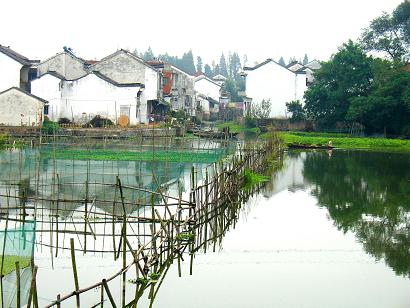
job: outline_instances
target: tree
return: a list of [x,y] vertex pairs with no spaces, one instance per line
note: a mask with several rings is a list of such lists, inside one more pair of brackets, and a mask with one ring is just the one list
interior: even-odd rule
[[279,64],[284,67],[286,66],[286,64],[283,57],[281,56],[278,62],[278,64]]
[[364,126],[367,133],[382,133],[394,135],[405,134],[404,130],[410,126],[410,73],[405,71],[399,66],[392,66],[390,62],[376,59],[372,63],[373,78],[372,87],[368,96],[362,96],[353,98],[349,107],[347,115],[348,120],[360,123]]
[[180,68],[189,74],[193,75],[196,72],[195,67],[192,51],[193,50],[190,50],[186,53],[184,53],[181,59],[180,64]]
[[406,0],[394,10],[393,14],[384,13],[380,16],[372,20],[368,28],[365,29],[360,38],[360,43],[364,50],[369,51],[374,51],[386,53],[393,60],[398,61],[409,56],[410,40],[410,1]]
[[305,54],[302,64],[305,65],[309,63],[308,57],[307,54]]
[[292,113],[292,115],[290,119],[291,122],[298,122],[302,121],[306,119],[306,115],[302,105],[299,100],[295,100],[295,101],[288,102],[286,103],[287,111],[291,113]]
[[197,64],[196,68],[197,72],[202,72],[203,68],[202,70],[202,60],[200,56],[197,56]]
[[251,108],[250,113],[253,118],[258,119],[266,119],[270,117],[271,109],[272,105],[270,99],[264,99],[259,103],[253,103],[251,106]]
[[221,58],[220,56],[219,69],[219,74],[224,75],[222,76],[228,77],[228,73],[226,61],[224,54],[222,52]]
[[371,66],[371,59],[363,52],[359,46],[351,41],[342,46],[336,54],[334,54],[328,62],[323,62],[321,68],[315,73],[315,80],[305,93],[305,108],[307,116],[315,121],[319,127],[323,128],[334,127],[337,122],[345,122],[351,99],[358,96],[366,96],[369,92],[373,76]]
[[240,58],[237,52],[233,52],[229,57],[229,66],[228,64],[229,72],[229,77],[236,80],[238,78],[240,70],[241,70],[241,65]]
[[213,74],[212,75],[212,70],[210,66],[207,64],[205,64],[204,69],[204,73],[207,77],[211,78]]
[[154,54],[151,48],[152,47],[148,47],[148,50],[144,52],[143,57],[143,59],[147,61],[147,60],[151,60],[155,58]]

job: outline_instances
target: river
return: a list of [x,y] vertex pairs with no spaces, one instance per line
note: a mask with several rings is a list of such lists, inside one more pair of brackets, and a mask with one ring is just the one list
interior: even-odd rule
[[263,191],[253,196],[244,206],[236,227],[228,232],[215,252],[210,251],[197,253],[194,261],[193,276],[189,276],[189,263],[183,262],[183,275],[179,279],[176,266],[171,266],[152,307],[366,307],[410,307],[410,157],[406,154],[340,150],[331,152],[290,152],[285,155],[283,168],[274,175]]

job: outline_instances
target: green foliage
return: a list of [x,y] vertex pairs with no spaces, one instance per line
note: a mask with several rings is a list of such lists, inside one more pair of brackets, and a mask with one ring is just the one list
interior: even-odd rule
[[350,41],[342,46],[336,54],[334,54],[328,62],[323,62],[321,68],[315,74],[315,80],[305,93],[305,110],[308,118],[314,120],[319,128],[333,127],[337,122],[344,122],[349,106],[351,99],[358,96],[366,96],[370,89],[372,77],[371,63],[371,59],[367,57],[357,44]]
[[199,56],[197,56],[197,60],[196,69],[197,72],[202,72],[203,70],[202,58]]
[[59,127],[58,123],[51,121],[47,120],[44,120],[41,128],[42,132],[42,133],[50,135],[56,133],[59,129]]
[[0,147],[5,145],[9,142],[8,141],[7,135],[4,135],[0,134]]
[[298,122],[302,121],[306,119],[306,115],[302,105],[299,100],[297,100],[295,101],[288,102],[286,103],[287,111],[291,113],[292,113],[292,115],[290,119],[291,122]]
[[256,119],[252,117],[252,116],[248,114],[249,115],[246,115],[244,119],[246,129],[247,128],[256,128],[257,125],[256,120]]
[[209,64],[205,64],[204,69],[204,74],[208,77],[210,78],[214,76],[213,75],[212,69]]
[[389,55],[392,60],[401,60],[405,56],[409,56],[410,40],[410,1],[406,0],[394,10],[393,14],[384,13],[380,16],[372,20],[369,27],[365,29],[360,38],[360,42],[365,51],[374,51],[383,52]]
[[110,119],[104,118],[99,115],[97,115],[91,119],[86,125],[88,127],[95,127],[99,128],[109,126],[114,124]]
[[407,125],[410,125],[410,73],[405,71],[400,67],[392,66],[389,62],[376,59],[372,63],[373,75],[373,79],[372,86],[368,95],[356,97],[352,98],[347,114],[346,119],[352,121],[360,123],[364,125],[367,133],[384,132],[394,135],[399,135]]

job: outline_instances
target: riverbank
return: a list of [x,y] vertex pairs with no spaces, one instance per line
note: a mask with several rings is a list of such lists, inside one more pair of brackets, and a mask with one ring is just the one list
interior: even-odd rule
[[[310,133],[306,132],[279,132],[278,135],[285,145],[293,143],[299,144],[320,145],[326,145],[330,140],[335,148],[350,149],[364,149],[378,151],[387,151],[410,152],[410,140],[393,139],[372,137],[374,138],[366,137],[352,137],[346,134],[324,133],[318,133],[314,132]],[[263,138],[264,134],[259,136]]]

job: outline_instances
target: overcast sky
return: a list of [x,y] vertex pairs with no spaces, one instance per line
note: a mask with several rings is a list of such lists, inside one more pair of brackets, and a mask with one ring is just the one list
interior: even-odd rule
[[219,61],[221,52],[238,51],[240,55],[247,54],[249,60],[248,65],[262,61],[269,57],[276,59],[283,55],[286,62],[292,55],[302,59],[306,52],[311,59],[327,60],[341,44],[349,39],[356,39],[363,28],[367,26],[370,20],[378,16],[384,11],[391,12],[403,0],[274,0],[270,1],[260,0],[235,1],[219,0],[176,0],[172,1],[158,0],[153,1],[133,0],[99,1],[81,0],[60,1],[54,0],[2,0],[0,6],[0,44],[8,46],[28,57],[43,60],[61,51],[63,46],[70,46],[78,56],[89,59],[99,59],[121,48],[143,51],[150,46],[156,54],[167,52],[172,55],[180,55],[191,48],[195,56],[201,55],[205,64],[213,59]]

